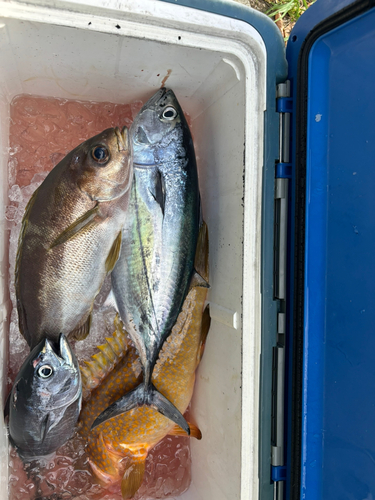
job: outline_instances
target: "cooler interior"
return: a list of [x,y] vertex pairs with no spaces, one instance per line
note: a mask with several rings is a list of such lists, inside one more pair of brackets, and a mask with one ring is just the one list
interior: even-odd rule
[[[128,103],[138,100],[145,101],[162,85],[172,88],[190,119],[199,170],[199,179],[204,218],[208,224],[210,241],[210,289],[208,299],[211,305],[212,323],[203,360],[199,368],[192,406],[193,415],[203,434],[202,442],[192,442],[192,484],[183,497],[189,500],[253,498],[257,495],[257,464],[260,328],[260,200],[263,133],[262,124],[265,98],[264,81],[265,54],[261,39],[251,25],[159,2],[151,22],[149,12],[117,12],[114,4],[104,13],[97,7],[93,8],[94,15],[81,11],[56,10],[28,4],[21,7],[3,2],[0,21],[0,66],[1,152],[0,183],[1,265],[0,354],[3,367],[1,397],[5,400],[7,337],[9,326],[9,309],[8,232],[4,212],[8,202],[9,118],[10,103],[15,96],[23,94],[89,101]],[[0,434],[1,498],[6,498],[8,448],[4,425]],[[243,34],[241,43],[231,39],[236,22]]]

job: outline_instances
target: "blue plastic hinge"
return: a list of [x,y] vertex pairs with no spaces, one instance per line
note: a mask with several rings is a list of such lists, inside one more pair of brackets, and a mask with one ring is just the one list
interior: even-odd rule
[[290,163],[283,163],[281,162],[276,164],[276,178],[284,178],[291,179],[292,177],[292,164]]
[[277,100],[277,104],[276,106],[277,112],[282,113],[292,113],[293,109],[293,101],[291,97],[279,97]]
[[284,481],[286,480],[287,475],[286,470],[286,466],[272,466],[271,469],[271,478],[273,482]]

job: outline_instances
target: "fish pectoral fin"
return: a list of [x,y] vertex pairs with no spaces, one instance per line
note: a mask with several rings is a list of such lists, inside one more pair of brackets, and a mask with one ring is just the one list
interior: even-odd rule
[[105,410],[96,418],[91,427],[91,430],[110,419],[136,408],[143,406],[149,406],[164,416],[168,418],[183,429],[186,434],[190,435],[190,428],[184,417],[176,407],[152,385],[146,387],[142,384],[126,394],[121,398],[116,401]]
[[49,414],[47,414],[43,419],[41,423],[41,427],[40,434],[41,444],[43,444],[46,437],[48,433],[49,427]]
[[206,280],[195,270],[194,269],[193,273],[189,287],[189,292],[192,288],[197,287],[210,288],[210,286]]
[[121,490],[123,499],[126,500],[132,498],[138,490],[142,484],[145,470],[145,463],[147,454],[139,458],[138,456],[131,459],[127,465],[121,483]]
[[95,219],[99,212],[99,203],[95,203],[97,204],[90,210],[80,217],[73,223],[65,229],[62,232],[52,243],[49,248],[51,249],[66,242],[71,239],[83,230],[86,229],[88,225],[95,223]]
[[[199,428],[193,424],[189,422],[188,423],[190,430],[190,437],[193,437],[197,439],[197,440],[201,440],[202,438],[202,434]],[[168,434],[174,436],[187,436],[187,434],[177,425],[175,425],[169,432]]]
[[105,262],[105,268],[107,273],[111,272],[113,269],[119,257],[121,248],[122,236],[122,231],[120,231],[117,236],[114,242],[113,243],[110,251]]
[[204,311],[202,316],[201,331],[200,348],[198,351],[198,360],[197,358],[198,365],[201,360],[203,356],[207,337],[210,327],[211,323],[211,319],[209,305],[207,305]]
[[69,338],[71,340],[83,341],[88,335],[90,331],[92,319],[92,317],[91,312],[88,317],[83,324],[82,324],[71,332],[70,331]]
[[155,179],[154,188],[153,190],[149,189],[149,192],[160,207],[163,216],[164,216],[165,202],[165,190],[164,181],[162,175],[158,170],[156,173]]

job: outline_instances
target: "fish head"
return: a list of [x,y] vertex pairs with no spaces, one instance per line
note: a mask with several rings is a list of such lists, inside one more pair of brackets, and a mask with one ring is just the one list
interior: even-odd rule
[[132,148],[129,140],[127,127],[123,127],[122,131],[118,127],[106,129],[101,133],[89,139],[81,144],[70,153],[67,157],[71,174],[74,182],[78,185],[79,189],[87,194],[92,200],[99,201],[108,201],[119,197],[129,190],[131,184],[133,168],[132,165]]
[[38,344],[30,353],[23,364],[17,376],[11,391],[9,401],[9,432],[11,441],[16,447],[20,455],[25,458],[49,455],[53,452],[71,436],[78,418],[81,404],[81,379],[78,363],[64,335],[61,334],[57,344],[45,339]]
[[130,131],[131,141],[133,145],[134,164],[152,166],[162,161],[165,161],[165,155],[169,153],[176,155],[176,149],[183,139],[185,132],[189,130],[187,123],[180,105],[174,93],[171,89],[161,88],[145,103],[136,117],[131,127]]

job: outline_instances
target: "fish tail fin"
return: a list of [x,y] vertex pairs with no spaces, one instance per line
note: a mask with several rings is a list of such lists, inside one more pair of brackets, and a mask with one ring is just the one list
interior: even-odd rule
[[116,401],[100,414],[93,423],[91,429],[95,429],[94,428],[110,419],[136,408],[143,406],[149,406],[178,425],[190,436],[190,429],[188,424],[179,410],[164,396],[151,384],[146,386],[142,384],[137,387]]
[[145,465],[147,453],[143,454],[139,454],[132,456],[127,465],[125,469],[123,477],[121,483],[121,490],[123,499],[126,500],[132,498],[138,490],[142,484],[145,470]]
[[[197,440],[201,440],[202,438],[202,434],[199,428],[195,425],[189,422],[188,422],[190,430],[190,437],[196,438]],[[170,430],[168,434],[172,436],[186,436],[186,434],[178,425],[174,425],[174,427]]]
[[149,406],[156,410],[161,414],[168,418],[180,427],[185,431],[187,435],[190,435],[190,429],[189,425],[179,410],[164,396],[152,385],[151,394],[151,400]]

